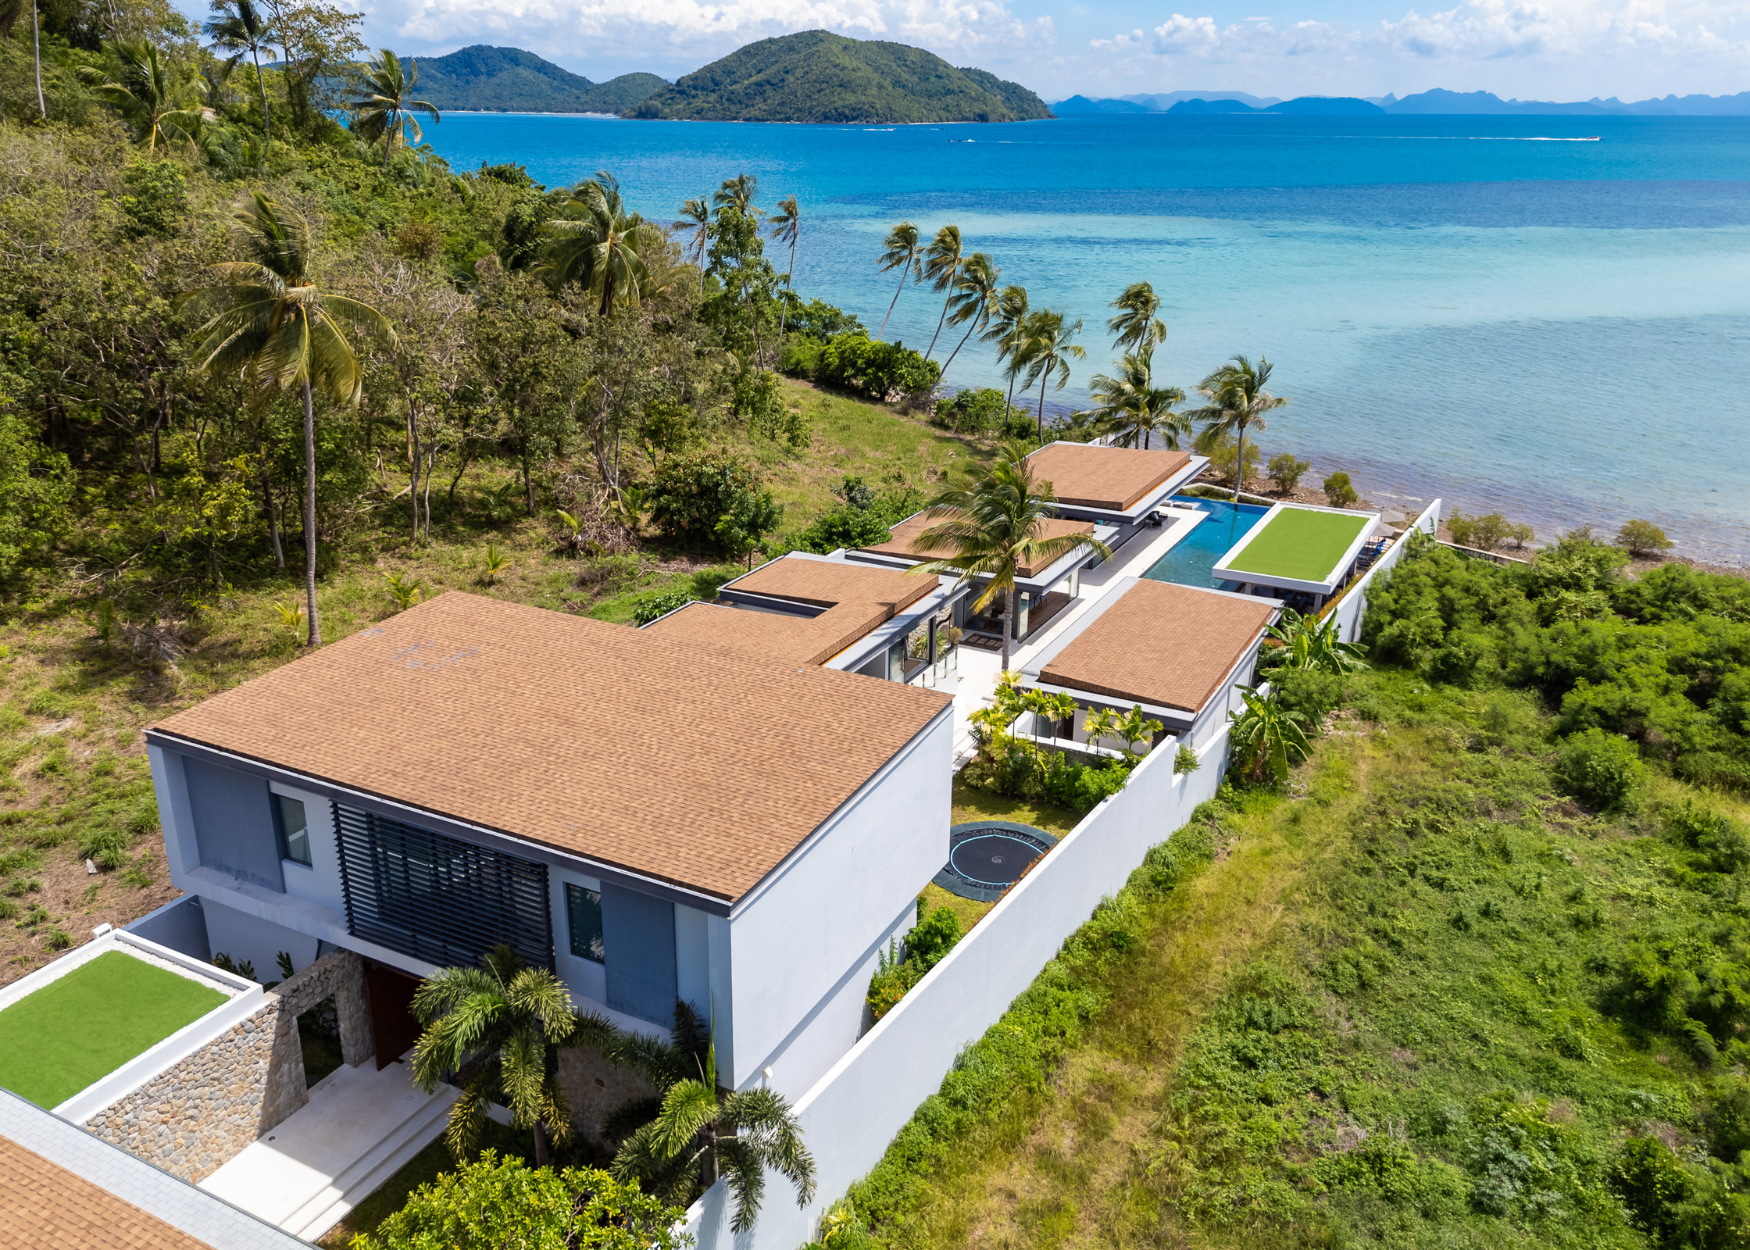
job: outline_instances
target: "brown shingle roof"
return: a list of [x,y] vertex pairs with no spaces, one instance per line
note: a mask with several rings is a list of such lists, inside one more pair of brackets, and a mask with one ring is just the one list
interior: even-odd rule
[[749,653],[807,665],[821,665],[938,587],[936,578],[869,566],[790,555],[770,562],[729,584],[735,589],[829,609],[812,618],[694,603],[651,626],[653,632],[711,647]]
[[1202,708],[1268,624],[1277,606],[1274,601],[1244,598],[1146,579],[1137,581],[1061,650],[1040,672],[1042,682],[1106,696],[1194,712]]
[[211,1250],[209,1245],[5,1137],[0,1137],[0,1247],[38,1247],[56,1250]]
[[1183,451],[1129,449],[1080,444],[1054,443],[1032,453],[1027,459],[1037,479],[1051,482],[1060,503],[1117,511],[1127,510],[1186,466],[1192,457]]
[[[921,514],[892,526],[892,535],[890,541],[862,549],[872,552],[921,560],[944,557],[952,553],[944,549],[932,549],[921,552],[913,550],[913,544],[920,535],[937,522],[929,521]],[[1042,524],[1039,537],[1050,538],[1073,534],[1093,534],[1093,522],[1051,519]],[[1030,565],[1020,567],[1020,577],[1032,577],[1037,570]]]
[[639,630],[451,591],[169,718],[158,730],[733,900],[764,877],[950,702],[941,694],[745,652],[726,664],[723,651],[657,630]]

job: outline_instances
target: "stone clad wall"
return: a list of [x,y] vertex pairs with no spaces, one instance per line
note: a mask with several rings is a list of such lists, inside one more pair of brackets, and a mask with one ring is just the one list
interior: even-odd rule
[[332,995],[339,1015],[343,1059],[354,1066],[373,1055],[360,956],[345,950],[329,953],[267,993],[262,1008],[215,1040],[93,1116],[86,1123],[87,1130],[185,1180],[197,1183],[309,1102],[297,1025],[297,1015]]
[[217,1039],[86,1121],[88,1131],[187,1181],[198,1182],[253,1142],[263,1130],[262,1113],[274,1059],[274,1045],[281,1009],[271,993],[265,1006]]
[[571,1124],[592,1144],[603,1145],[602,1125],[608,1116],[630,1101],[654,1097],[657,1092],[641,1076],[608,1062],[597,1048],[585,1045],[559,1050],[558,1082],[569,1106]]

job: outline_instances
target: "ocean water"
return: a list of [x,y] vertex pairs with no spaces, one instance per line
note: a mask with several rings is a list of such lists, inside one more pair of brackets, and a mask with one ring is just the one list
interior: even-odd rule
[[[1232,353],[1269,357],[1275,390],[1291,399],[1259,438],[1266,454],[1290,450],[1313,462],[1313,477],[1344,467],[1373,502],[1406,508],[1437,496],[1466,511],[1499,509],[1549,536],[1583,522],[1611,530],[1629,516],[1659,522],[1689,555],[1738,563],[1750,557],[1750,119],[1517,117],[1224,118],[1110,117],[1032,123],[881,128],[629,121],[592,117],[449,114],[425,135],[457,168],[514,160],[551,186],[611,170],[636,209],[661,220],[735,173],[756,174],[765,206],[794,193],[805,215],[795,285],[879,326],[896,288],[874,265],[884,233],[903,217],[929,233],[952,221],[1040,306],[1083,318],[1086,356],[1047,409],[1079,406],[1091,374],[1109,368],[1108,303],[1128,281],[1151,280],[1170,330],[1156,367],[1186,390]],[[887,336],[924,348],[935,332],[942,301],[924,286],[901,291]],[[952,364],[946,385],[1002,385],[992,353],[974,340]]]

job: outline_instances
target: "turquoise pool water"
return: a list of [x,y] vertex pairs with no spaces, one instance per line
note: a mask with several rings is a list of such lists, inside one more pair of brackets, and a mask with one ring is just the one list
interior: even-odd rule
[[1270,511],[1266,507],[1174,495],[1173,503],[1203,512],[1208,516],[1144,573],[1144,577],[1159,581],[1219,589],[1224,580],[1212,573],[1213,565]]

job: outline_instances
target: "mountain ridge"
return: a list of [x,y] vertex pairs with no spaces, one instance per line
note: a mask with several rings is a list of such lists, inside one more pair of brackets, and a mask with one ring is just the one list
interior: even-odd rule
[[861,41],[819,30],[755,41],[687,75],[621,113],[638,118],[850,124],[901,124],[1035,120],[1053,116],[1043,101],[1029,89],[973,67],[957,68],[926,50],[884,41]]
[[[1133,107],[1101,107],[1109,105],[1143,105],[1143,111],[1154,113],[1205,114],[1251,112],[1267,113],[1378,112],[1397,115],[1510,115],[1680,116],[1750,116],[1750,91],[1727,96],[1671,95],[1626,103],[1615,97],[1569,102],[1504,100],[1488,91],[1458,92],[1437,88],[1400,98],[1390,94],[1370,101],[1355,97],[1308,96],[1287,100],[1262,99],[1239,92],[1181,92],[1128,96],[1109,99],[1074,96],[1051,107],[1078,115],[1136,112]],[[1320,108],[1318,101],[1328,101],[1343,108]],[[1210,107],[1238,103],[1244,108]]]
[[552,112],[592,112],[615,113],[634,106],[669,83],[654,74],[631,73],[597,84],[523,49],[470,45],[444,56],[407,58],[417,66],[418,76],[414,94],[444,111]]

